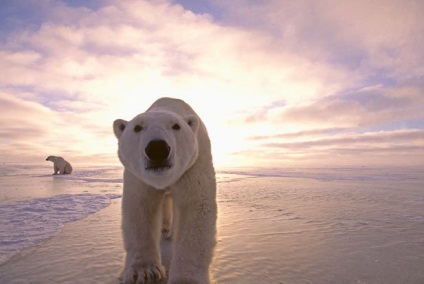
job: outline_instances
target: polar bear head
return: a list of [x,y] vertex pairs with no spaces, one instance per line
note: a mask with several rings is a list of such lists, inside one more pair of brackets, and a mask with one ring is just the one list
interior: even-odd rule
[[147,184],[157,189],[164,189],[178,181],[183,174],[192,166],[197,159],[198,155],[198,147],[197,134],[199,127],[199,119],[194,115],[183,117],[173,112],[160,110],[162,111],[151,111],[140,114],[129,121],[119,119],[115,121],[113,126],[115,135],[118,139],[119,143],[118,150],[118,155],[122,163],[127,170]]

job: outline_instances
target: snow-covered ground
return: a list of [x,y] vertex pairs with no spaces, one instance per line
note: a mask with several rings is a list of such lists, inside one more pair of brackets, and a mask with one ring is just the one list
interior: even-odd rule
[[[424,181],[424,170],[399,168],[299,168],[295,169],[221,169],[217,171],[218,189],[218,239],[212,271],[217,283],[424,283]],[[76,168],[72,175],[52,176],[50,166],[2,164],[0,171],[0,283],[116,283],[123,264],[124,253],[120,229],[120,198],[122,191],[122,168]],[[163,243],[162,248],[169,250],[170,243]],[[164,262],[169,262],[169,255],[164,255]]]

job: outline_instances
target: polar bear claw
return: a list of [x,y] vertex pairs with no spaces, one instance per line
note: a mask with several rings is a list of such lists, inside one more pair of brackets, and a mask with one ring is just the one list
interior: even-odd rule
[[133,265],[130,267],[125,269],[123,277],[123,283],[135,283],[140,284],[156,282],[166,278],[166,273],[164,268],[162,265],[140,266]]

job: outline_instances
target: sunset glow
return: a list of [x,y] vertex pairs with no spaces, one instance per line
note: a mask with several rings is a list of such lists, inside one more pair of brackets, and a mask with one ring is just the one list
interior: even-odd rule
[[82,1],[37,0],[21,1],[5,0],[0,6],[0,162],[39,162],[49,155],[63,156],[75,163],[94,163],[117,164],[116,143],[111,124],[117,118],[128,119],[145,110],[158,98],[165,96],[181,98],[190,104],[203,119],[210,133],[216,166],[359,165],[424,165],[424,39],[423,2],[395,0],[385,1],[256,1],[190,1],[186,0],[136,1],[104,0]]

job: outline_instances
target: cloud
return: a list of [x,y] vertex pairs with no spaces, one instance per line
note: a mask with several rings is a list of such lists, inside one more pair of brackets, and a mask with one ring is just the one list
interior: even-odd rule
[[[400,122],[415,119],[422,126],[422,112],[423,40],[416,36],[424,29],[419,13],[422,3],[401,1],[336,3],[332,1],[245,1],[209,1],[201,8],[186,1],[95,1],[81,2],[46,0],[28,0],[24,5],[18,1],[1,12],[0,70],[8,70],[0,76],[0,112],[4,121],[13,122],[2,126],[2,150],[13,148],[13,154],[29,155],[31,146],[38,152],[65,152],[80,157],[116,161],[116,143],[111,130],[112,121],[117,118],[129,119],[146,109],[157,98],[163,96],[179,97],[190,103],[205,121],[212,139],[215,156],[224,161],[229,152],[249,153],[245,157],[260,157],[265,154],[280,156],[280,149],[269,144],[282,139],[291,142],[305,142],[309,139],[332,139],[347,134],[368,132],[376,129],[397,130]],[[24,132],[31,135],[31,141],[25,140]],[[60,136],[68,141],[65,149]],[[25,20],[32,10],[34,15]]]
[[223,21],[235,25],[257,30],[274,38],[275,48],[284,48],[320,63],[337,65],[361,72],[360,77],[368,76],[372,73],[383,72],[385,77],[404,79],[423,75],[423,63],[424,57],[421,51],[424,47],[422,38],[415,36],[424,30],[424,25],[420,11],[424,8],[423,1],[382,0],[369,2],[365,0],[349,2],[336,2],[328,0],[320,1],[284,1],[276,0],[255,2],[245,0],[227,1],[215,1],[224,12]]
[[277,101],[275,102],[274,102],[269,105],[265,106],[258,110],[253,114],[247,116],[245,120],[246,124],[247,123],[258,121],[263,121],[267,119],[267,117],[268,113],[273,111],[274,109],[278,109],[284,107],[286,103],[283,101]]
[[[266,137],[273,142],[262,142],[256,145],[254,150],[234,152],[234,157],[247,156],[251,157],[253,165],[259,161],[265,161],[265,165],[272,166],[306,165],[321,165],[332,166],[337,165],[341,166],[352,165],[413,165],[418,166],[422,164],[422,158],[424,154],[424,130],[416,129],[404,130],[373,132],[369,132],[361,134],[338,134],[331,136],[321,136],[308,139],[308,136],[292,137],[288,136]],[[259,142],[266,138],[261,138]]]
[[[304,96],[297,90],[292,90],[299,100],[287,100],[285,107],[267,109],[273,102],[265,101],[239,115],[238,120],[251,124],[255,123],[266,129],[265,136],[330,128],[358,128],[363,131],[372,127],[386,127],[397,122],[423,118],[421,109],[424,105],[421,94],[423,90],[421,82],[424,75],[424,55],[421,51],[424,47],[424,40],[417,36],[424,28],[419,11],[424,7],[420,1],[411,1],[407,3],[403,1],[357,1],[350,3],[327,1],[266,1],[254,2],[243,0],[235,1],[214,1],[216,9],[221,9],[219,20],[228,25],[252,30],[268,40],[268,45],[262,48],[272,54],[288,54],[303,58],[296,63],[293,61],[287,64],[293,66],[303,66],[309,70],[297,69],[292,73],[299,75],[298,80],[308,85],[306,77],[319,78],[320,85],[313,85],[315,96]],[[281,126],[270,130],[268,124]],[[294,75],[292,82],[298,78]]]
[[[99,155],[103,151],[115,157],[116,142],[111,131],[112,121],[119,117],[128,119],[146,109],[156,98],[166,95],[183,97],[193,104],[207,121],[215,118],[204,98],[217,100],[226,96],[218,89],[224,89],[225,83],[220,83],[220,73],[216,65],[224,62],[219,52],[234,53],[233,46],[244,39],[232,39],[233,32],[226,33],[211,23],[209,18],[195,15],[165,1],[152,3],[146,1],[132,2],[113,2],[96,10],[70,7],[54,1],[46,1],[36,11],[45,18],[36,25],[26,26],[20,24],[19,29],[9,31],[5,43],[0,46],[0,69],[7,70],[0,79],[0,90],[5,94],[0,109],[7,124],[2,130],[4,145],[16,145],[30,133],[38,151],[71,152],[78,155],[88,154]],[[21,144],[12,151],[27,156]],[[50,17],[41,10],[47,9],[47,3],[55,4],[49,7]],[[208,38],[223,38],[213,44],[208,43]],[[226,101],[237,101],[236,97]],[[3,109],[14,110],[7,113]]]
[[1,107],[0,116],[1,125],[0,130],[0,149],[2,162],[7,161],[19,161],[23,162],[27,161],[42,160],[44,156],[49,154],[47,150],[50,138],[53,133],[51,128],[57,126],[57,115],[49,109],[41,105],[31,101],[25,101],[6,93],[0,92],[0,103]]
[[[1,107],[0,116],[0,121],[2,121],[2,125],[0,128],[0,140],[4,143],[9,140],[36,138],[42,137],[48,133],[48,127],[46,127],[46,122],[50,120],[54,120],[55,115],[49,109],[30,101],[23,101],[13,97],[11,95],[0,92],[0,103]],[[32,118],[37,117],[37,120]]]
[[383,148],[389,145],[397,144],[399,145],[408,146],[415,145],[421,147],[421,150],[424,150],[423,144],[424,140],[424,130],[399,130],[401,131],[386,132],[368,133],[353,135],[345,135],[315,140],[290,143],[269,143],[262,145],[265,147],[274,147],[284,149],[296,150],[297,149],[304,150],[317,147],[337,147],[352,148],[354,149],[359,146],[362,147],[367,147],[370,149],[377,145]]
[[[55,111],[39,103],[32,101],[18,98],[20,97],[33,97],[33,94],[24,94],[16,92],[12,94],[0,92],[0,103],[1,107],[0,116],[1,125],[0,130],[0,149],[2,162],[18,161],[23,162],[32,162],[45,160],[44,156],[53,155],[68,155],[76,161],[85,162],[89,157],[102,156],[115,146],[116,142],[111,134],[112,122],[108,125],[104,125],[102,121],[96,119],[96,115],[92,116],[88,113],[82,114],[71,112]],[[101,161],[110,163],[114,160],[109,153]],[[96,163],[96,161],[91,161],[91,163]],[[18,97],[14,96],[19,93]]]
[[364,89],[342,95],[336,95],[324,98],[311,103],[309,105],[282,110],[278,119],[282,121],[294,121],[301,123],[312,125],[324,125],[332,127],[349,127],[353,128],[358,127],[364,128],[392,123],[396,121],[420,118],[424,118],[423,114],[420,110],[424,104],[424,99],[419,94],[424,91],[423,86],[410,84],[407,86],[385,87],[379,86]]
[[264,137],[275,135],[287,136],[323,132],[330,130],[328,134],[332,134],[335,129],[364,132],[373,129],[393,129],[405,127],[413,121],[421,121],[421,126],[415,123],[413,127],[424,127],[422,109],[424,105],[424,98],[422,94],[424,90],[424,85],[418,81],[411,81],[407,83],[391,86],[378,85],[334,94],[306,102],[301,105],[286,105],[270,104],[255,112],[239,114],[238,120],[264,127],[268,124],[282,126],[267,133]]
[[[202,108],[207,108],[202,102],[204,97],[228,101],[232,113],[240,100],[244,100],[243,109],[254,108],[264,100],[259,94],[264,94],[267,100],[284,100],[290,105],[321,96],[340,86],[340,81],[352,80],[352,76],[339,68],[328,68],[324,65],[314,64],[295,53],[276,49],[269,53],[273,38],[256,32],[214,24],[207,15],[197,15],[164,1],[155,3],[140,1],[136,2],[113,2],[96,10],[69,7],[64,5],[53,5],[52,18],[40,24],[40,28],[32,32],[21,31],[10,34],[4,58],[18,57],[18,52],[32,58],[13,63],[5,61],[11,72],[3,80],[3,84],[36,85],[43,80],[43,86],[38,85],[37,93],[53,94],[65,89],[72,97],[84,95],[94,100],[112,100],[115,107],[117,93],[125,99],[142,94],[175,93],[179,96],[190,98]],[[162,17],[165,21],[156,21]],[[69,16],[58,17],[65,14]]]
[[352,131],[352,129],[348,128],[326,128],[324,129],[318,129],[308,130],[296,132],[278,134],[274,135],[254,136],[249,137],[249,139],[257,141],[263,140],[276,139],[282,139],[280,140],[289,139],[294,139],[312,137],[318,136],[319,137],[331,135],[338,134],[345,132]]
[[[71,7],[55,1],[45,1],[37,10],[43,20],[29,27],[20,24],[19,29],[9,31],[5,45],[0,46],[0,68],[8,71],[0,79],[1,89],[12,93],[16,98],[37,103],[48,108],[64,120],[64,127],[78,129],[77,125],[108,123],[118,117],[129,118],[144,110],[158,97],[166,95],[181,97],[191,103],[211,128],[211,133],[219,135],[220,122],[238,112],[247,109],[254,109],[262,102],[274,99],[293,103],[318,95],[317,89],[326,87],[308,71],[309,67],[298,63],[305,61],[298,56],[284,53],[268,54],[264,49],[269,39],[258,34],[236,28],[215,25],[207,15],[196,15],[177,5],[172,5],[165,1],[155,2],[140,1],[136,2],[113,1],[94,10],[82,7]],[[210,107],[210,102],[220,102],[220,117]],[[67,125],[67,120],[75,123]],[[32,1],[27,5],[36,5]],[[51,13],[44,12],[47,8]]]

